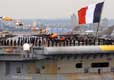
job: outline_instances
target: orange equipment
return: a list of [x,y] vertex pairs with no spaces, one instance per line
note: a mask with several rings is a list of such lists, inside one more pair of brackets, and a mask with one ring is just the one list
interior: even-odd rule
[[7,16],[3,16],[2,20],[7,21],[12,21],[13,19],[12,18]]
[[66,38],[62,36],[60,39],[62,41],[66,40],[64,39]]
[[57,38],[58,36],[58,34],[56,33],[54,33],[48,37],[52,38],[51,39]]

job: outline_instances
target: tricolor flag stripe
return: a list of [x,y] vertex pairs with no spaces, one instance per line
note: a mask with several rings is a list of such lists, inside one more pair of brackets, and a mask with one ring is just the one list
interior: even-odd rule
[[87,7],[84,8],[83,8],[79,11],[78,12],[79,20],[79,24],[85,24],[86,22],[86,18],[85,14],[86,16]]
[[88,6],[80,9],[78,12],[79,22],[79,24],[84,24],[93,23],[100,22],[100,18],[102,10],[102,9],[104,2],[96,4],[93,4]]
[[96,23],[96,22],[100,22],[100,18],[102,11],[102,9],[104,2],[100,3],[97,4],[94,12],[96,12],[94,14],[94,18],[93,22]]
[[86,16],[86,23],[93,23],[94,16],[95,4],[91,5],[89,5],[88,8],[87,12],[85,13],[87,13]]

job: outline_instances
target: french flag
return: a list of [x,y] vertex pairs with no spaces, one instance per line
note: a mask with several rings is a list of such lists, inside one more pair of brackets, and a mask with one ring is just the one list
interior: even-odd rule
[[101,16],[102,10],[104,3],[105,2],[100,2],[102,3],[93,4],[86,7],[81,8],[78,12],[78,14],[79,24],[83,24],[96,23],[100,22],[100,18]]

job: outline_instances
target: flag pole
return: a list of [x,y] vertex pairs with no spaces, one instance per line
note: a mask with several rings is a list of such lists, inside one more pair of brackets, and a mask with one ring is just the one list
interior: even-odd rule
[[95,40],[96,42],[98,39],[98,35],[100,24],[100,22],[99,22],[97,27]]

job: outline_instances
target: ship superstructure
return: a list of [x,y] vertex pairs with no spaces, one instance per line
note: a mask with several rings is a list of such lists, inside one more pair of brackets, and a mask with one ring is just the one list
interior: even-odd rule
[[[113,65],[114,57],[114,43],[113,39],[102,39],[100,38],[96,39],[95,37],[86,35],[84,36],[77,34],[73,35],[64,35],[65,38],[66,39],[62,40],[59,38],[50,39],[49,35],[43,35],[31,36],[33,35],[25,36],[17,36],[9,38],[1,38],[0,41],[0,46],[1,44],[0,51],[0,74],[1,74],[0,78],[3,80],[50,80],[92,80],[96,79],[101,80],[108,80],[108,79],[112,80],[114,79],[113,75],[114,71],[114,63]],[[60,35],[60,37],[63,37],[63,35]]]
[[[114,40],[111,35],[113,31],[114,27],[114,26],[111,26],[107,28],[107,29],[103,31],[99,31],[97,36],[96,36],[94,31],[89,31],[89,30],[84,32],[78,31],[74,31],[67,33],[60,34],[54,33],[51,34],[47,32],[48,28],[45,29],[41,28],[41,29],[36,27],[36,22],[35,25],[35,33],[25,32],[18,32],[6,33],[8,34],[1,33],[0,42],[0,80],[114,80]],[[23,26],[24,28],[24,24],[18,25],[19,28],[19,26]],[[37,32],[36,28],[37,29],[39,30]],[[79,31],[79,27],[77,27],[78,29]],[[30,25],[29,28],[31,27]]]

